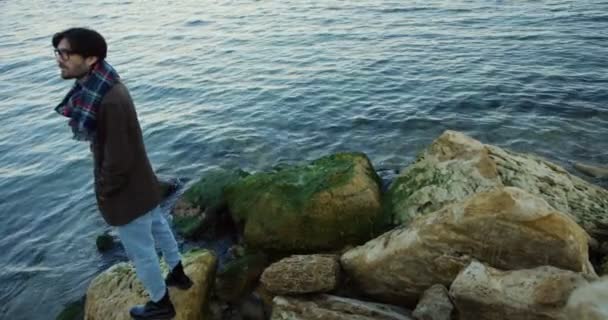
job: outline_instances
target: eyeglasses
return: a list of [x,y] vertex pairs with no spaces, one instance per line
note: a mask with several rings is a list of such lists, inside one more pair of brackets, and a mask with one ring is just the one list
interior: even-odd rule
[[75,53],[74,52],[74,51],[67,49],[56,49],[58,48],[54,49],[54,55],[64,61],[65,61],[69,60],[70,56]]

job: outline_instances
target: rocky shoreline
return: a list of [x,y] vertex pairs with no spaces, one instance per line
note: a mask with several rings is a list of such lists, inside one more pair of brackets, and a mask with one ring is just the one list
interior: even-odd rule
[[[179,313],[175,319],[457,319],[543,319],[608,319],[608,276],[608,257],[608,191],[578,178],[559,166],[533,155],[517,153],[480,142],[458,132],[446,131],[428,147],[385,188],[370,160],[363,153],[338,153],[298,166],[277,167],[265,172],[251,174],[238,170],[219,170],[209,173],[190,186],[173,209],[173,225],[181,235],[190,240],[213,239],[230,232],[236,236],[236,243],[229,251],[228,259],[219,263],[217,255],[207,249],[186,253],[185,268],[197,284],[187,292],[170,291]],[[136,279],[131,266],[123,263],[106,270],[91,282],[81,316],[67,315],[60,319],[128,319],[128,306],[145,300],[145,294]]]

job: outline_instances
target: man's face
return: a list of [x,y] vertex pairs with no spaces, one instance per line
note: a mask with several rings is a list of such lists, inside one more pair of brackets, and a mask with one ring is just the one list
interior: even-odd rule
[[73,52],[68,40],[65,38],[59,42],[55,51],[56,53],[56,60],[60,69],[62,79],[79,79],[87,75],[92,65],[97,61],[97,57],[89,57],[85,58],[81,55]]

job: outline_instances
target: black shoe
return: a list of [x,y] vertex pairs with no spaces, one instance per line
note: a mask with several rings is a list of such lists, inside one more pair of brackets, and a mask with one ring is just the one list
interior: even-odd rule
[[167,320],[172,319],[176,315],[174,307],[169,298],[168,290],[166,290],[165,294],[162,299],[157,302],[149,301],[144,305],[138,305],[130,309],[130,313],[131,317],[136,320]]
[[166,285],[176,287],[179,289],[186,290],[190,288],[193,284],[191,280],[184,272],[181,260],[167,276],[165,280]]

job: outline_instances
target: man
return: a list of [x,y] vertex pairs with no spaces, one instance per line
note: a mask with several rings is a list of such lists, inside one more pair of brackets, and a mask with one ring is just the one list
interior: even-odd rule
[[[76,79],[74,86],[55,110],[62,115],[68,117],[74,139],[89,142],[94,160],[94,170],[95,192],[99,209],[105,221],[116,228],[127,254],[134,264],[138,278],[143,284],[150,297],[150,302],[131,308],[130,313],[134,319],[171,319],[176,313],[169,297],[167,286],[175,286],[181,289],[187,289],[193,284],[184,272],[177,244],[173,234],[159,207],[161,197],[157,179],[148,160],[136,111],[128,91],[116,72],[106,61],[107,46],[103,37],[91,29],[73,28],[53,35],[52,42],[62,79]],[[154,240],[158,242],[164,258],[171,270],[163,281]]]

